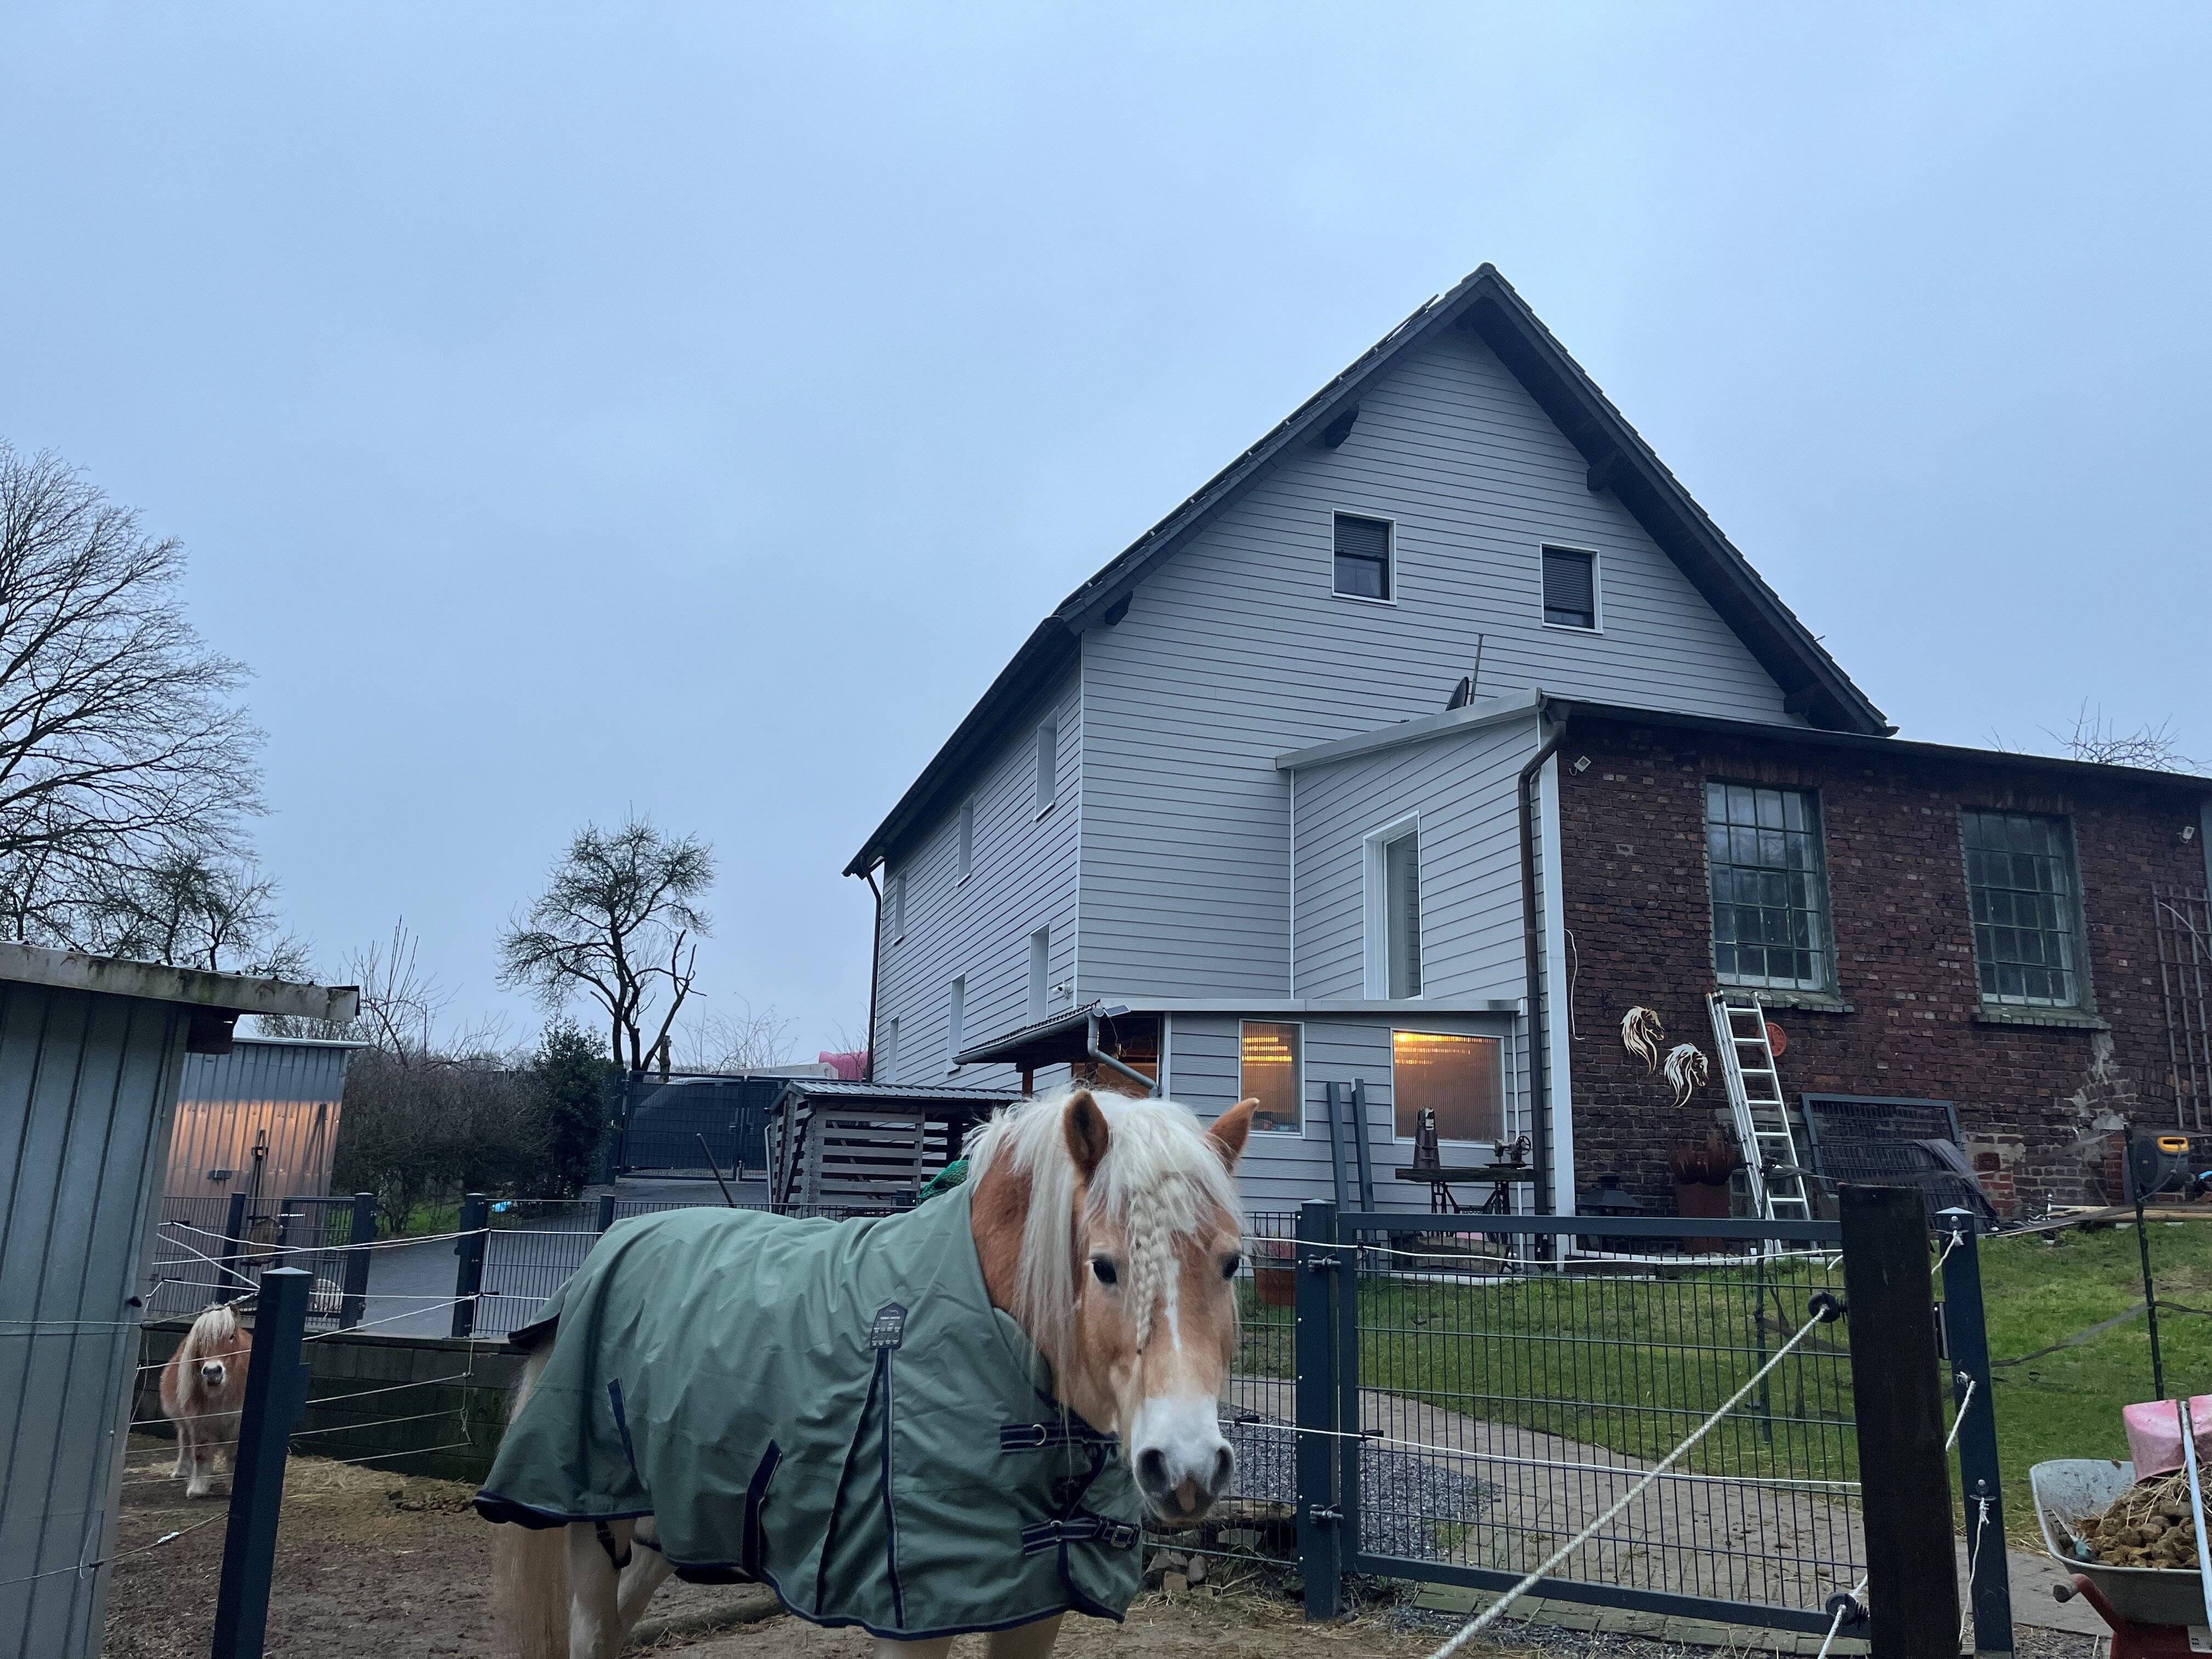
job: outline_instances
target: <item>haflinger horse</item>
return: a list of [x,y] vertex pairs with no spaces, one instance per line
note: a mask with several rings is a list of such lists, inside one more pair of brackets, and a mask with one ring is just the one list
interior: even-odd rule
[[200,1312],[159,1377],[161,1411],[176,1425],[178,1456],[173,1476],[187,1480],[186,1498],[194,1499],[210,1493],[216,1451],[229,1453],[234,1464],[252,1349],[252,1334],[239,1324],[234,1304],[217,1304]]
[[1067,1611],[1120,1620],[1140,1584],[1144,1522],[1194,1522],[1222,1495],[1234,1473],[1217,1405],[1237,1343],[1242,1207],[1233,1176],[1256,1102],[1242,1102],[1208,1128],[1172,1102],[1101,1096],[1078,1086],[1005,1108],[972,1141],[968,1182],[896,1216],[837,1222],[697,1207],[619,1223],[516,1342],[531,1349],[505,1440],[476,1505],[500,1527],[494,1585],[502,1638],[519,1659],[613,1659],[655,1589],[672,1571],[696,1582],[760,1582],[801,1618],[868,1631],[879,1659],[943,1659],[956,1633],[987,1632],[989,1659],[1044,1659]]

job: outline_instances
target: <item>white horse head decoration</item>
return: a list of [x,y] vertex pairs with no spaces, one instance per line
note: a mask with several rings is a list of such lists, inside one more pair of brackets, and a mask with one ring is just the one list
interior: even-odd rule
[[1627,1052],[1643,1060],[1648,1075],[1657,1068],[1660,1062],[1660,1045],[1664,1042],[1666,1035],[1660,1017],[1651,1009],[1639,1006],[1628,1008],[1620,1023],[1621,1037]]
[[1704,1085],[1709,1079],[1709,1063],[1706,1057],[1696,1046],[1686,1042],[1676,1046],[1666,1055],[1662,1073],[1674,1090],[1678,1106],[1686,1105],[1696,1089]]

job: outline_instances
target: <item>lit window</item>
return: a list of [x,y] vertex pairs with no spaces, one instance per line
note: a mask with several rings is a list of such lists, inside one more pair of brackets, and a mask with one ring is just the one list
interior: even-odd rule
[[1301,1027],[1293,1024],[1249,1021],[1242,1024],[1239,1097],[1258,1100],[1251,1127],[1259,1131],[1303,1133],[1301,1043]]
[[1809,793],[1708,782],[1706,814],[1715,970],[1721,981],[1738,985],[1820,991],[1828,988],[1829,915],[1816,804]]
[[1503,1044],[1498,1038],[1401,1030],[1393,1033],[1395,1124],[1398,1139],[1413,1140],[1422,1109],[1433,1109],[1440,1140],[1493,1143],[1504,1137]]
[[1381,600],[1392,599],[1392,526],[1387,521],[1339,514],[1334,519],[1334,592],[1339,596]]
[[2070,840],[2063,818],[2009,812],[1968,811],[1961,815],[1976,962],[1981,997],[2001,1005],[2078,1006],[2076,885]]

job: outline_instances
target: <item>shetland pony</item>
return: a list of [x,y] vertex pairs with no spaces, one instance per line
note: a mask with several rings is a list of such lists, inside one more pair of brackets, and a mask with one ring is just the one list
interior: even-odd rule
[[[1186,1523],[1202,1516],[1230,1484],[1235,1459],[1218,1426],[1218,1401],[1237,1345],[1242,1205],[1232,1176],[1257,1102],[1241,1102],[1207,1130],[1186,1109],[1164,1100],[1103,1097],[1077,1087],[1007,1107],[971,1143],[971,1231],[989,1302],[1019,1322],[1047,1368],[1057,1401],[1095,1428],[1119,1437],[1145,1504],[1158,1516]],[[671,1567],[658,1552],[656,1522],[649,1516],[533,1529],[502,1524],[495,1542],[495,1591],[500,1635],[518,1659],[612,1659]],[[1063,1614],[988,1634],[988,1659],[1045,1659]],[[876,1659],[945,1659],[952,1637],[913,1641],[875,1638]],[[513,1408],[519,1413],[561,1335],[525,1364]]]
[[160,1375],[160,1397],[162,1412],[176,1425],[179,1450],[173,1477],[188,1479],[186,1498],[194,1499],[209,1494],[216,1451],[227,1453],[234,1463],[252,1351],[252,1335],[239,1324],[233,1304],[211,1306],[198,1315],[176,1352]]

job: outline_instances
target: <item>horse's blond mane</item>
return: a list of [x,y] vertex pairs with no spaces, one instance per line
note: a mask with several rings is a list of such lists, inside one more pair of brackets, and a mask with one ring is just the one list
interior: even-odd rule
[[[1104,1092],[1094,1096],[1109,1126],[1109,1150],[1089,1188],[1086,1219],[1113,1216],[1125,1226],[1129,1259],[1126,1291],[1135,1329],[1148,1330],[1152,1310],[1174,1269],[1173,1239],[1200,1226],[1209,1206],[1218,1206],[1241,1231],[1243,1202],[1229,1170],[1196,1118],[1185,1108],[1163,1099],[1134,1099]],[[1049,1361],[1060,1365],[1068,1353],[1075,1309],[1074,1206],[1079,1176],[1062,1129],[1065,1108],[1075,1088],[1070,1085],[1005,1109],[994,1115],[969,1151],[978,1182],[1000,1162],[1030,1177],[1030,1190],[1012,1310]]]

